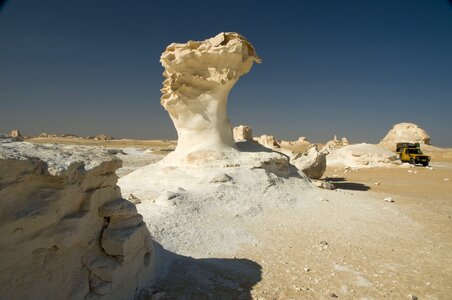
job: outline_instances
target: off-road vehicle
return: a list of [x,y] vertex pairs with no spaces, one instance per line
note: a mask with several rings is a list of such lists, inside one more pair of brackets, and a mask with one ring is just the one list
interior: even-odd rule
[[417,164],[421,164],[424,166],[428,166],[431,158],[428,156],[423,154],[420,148],[420,144],[418,143],[397,143],[396,148],[396,153],[398,153],[401,161],[404,162],[408,162],[413,165]]

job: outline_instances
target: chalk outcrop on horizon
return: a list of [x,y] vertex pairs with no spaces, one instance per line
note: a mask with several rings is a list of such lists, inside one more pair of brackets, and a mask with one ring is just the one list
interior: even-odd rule
[[167,47],[161,56],[160,62],[165,69],[163,74],[165,78],[163,83],[161,103],[168,112],[178,133],[178,143],[175,151],[165,158],[165,162],[172,164],[188,164],[200,159],[215,159],[216,153],[227,151],[232,151],[236,149],[231,126],[227,113],[227,101],[229,92],[239,78],[249,72],[254,62],[260,63],[261,61],[252,45],[242,36],[236,33],[222,33],[203,41],[189,41],[185,43],[173,43]]
[[430,145],[431,139],[425,130],[421,128],[417,125],[413,123],[401,123],[393,125],[393,127],[387,134],[380,142],[384,144],[392,143],[407,142],[415,143],[416,142],[424,144]]
[[24,142],[17,142],[11,138],[0,136],[0,263],[1,267],[0,282],[0,299],[134,299],[142,289],[152,284],[154,257],[150,235],[141,215],[137,213],[135,205],[122,199],[115,172],[121,165],[120,161],[104,153],[71,146],[39,146]]

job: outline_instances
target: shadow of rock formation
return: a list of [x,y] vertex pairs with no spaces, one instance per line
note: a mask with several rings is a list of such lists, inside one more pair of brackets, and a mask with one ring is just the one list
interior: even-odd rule
[[329,177],[325,178],[325,181],[332,182],[337,189],[351,190],[358,191],[367,191],[371,189],[370,187],[364,184],[355,182],[350,182],[345,179],[347,178],[341,177]]
[[160,266],[157,273],[162,274],[167,274],[162,278],[158,279],[155,288],[166,293],[160,300],[173,299],[231,299],[252,300],[251,291],[254,285],[258,283],[262,278],[261,266],[255,262],[247,259],[205,258],[197,259],[176,254],[162,248],[162,246],[154,242],[154,247],[158,262],[163,262],[164,266]]

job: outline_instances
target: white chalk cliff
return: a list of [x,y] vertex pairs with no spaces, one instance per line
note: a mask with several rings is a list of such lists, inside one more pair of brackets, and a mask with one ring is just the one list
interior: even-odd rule
[[109,155],[86,150],[81,147],[48,145],[37,146],[2,136],[0,142],[0,299],[132,299],[138,296],[142,289],[152,284],[154,256],[150,235],[141,215],[137,213],[136,206],[122,198],[117,182],[115,170],[121,166],[121,162]]
[[261,62],[253,46],[242,36],[236,33],[221,33],[214,37],[203,41],[189,41],[185,43],[174,43],[168,46],[161,56],[160,60],[165,70],[163,74],[165,78],[163,83],[161,103],[168,112],[178,133],[178,143],[176,149],[163,161],[171,165],[178,165],[189,164],[197,160],[214,160],[220,158],[224,152],[232,152],[236,149],[231,126],[227,114],[227,106],[228,94],[239,78],[249,72],[254,62]]

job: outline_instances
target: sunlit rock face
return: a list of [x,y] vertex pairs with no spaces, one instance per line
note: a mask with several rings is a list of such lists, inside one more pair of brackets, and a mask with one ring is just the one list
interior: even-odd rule
[[425,144],[429,145],[431,140],[430,136],[429,136],[425,130],[421,128],[417,125],[413,123],[398,123],[400,124],[395,124],[391,130],[387,134],[379,143],[390,143],[409,142],[416,143],[416,142]]
[[218,155],[225,152],[236,151],[232,130],[227,113],[227,103],[228,95],[231,89],[241,76],[249,72],[254,62],[261,63],[253,46],[242,36],[236,33],[221,33],[214,37],[203,41],[189,41],[183,44],[175,43],[168,46],[161,56],[160,60],[165,70],[163,74],[166,79],[163,83],[161,103],[168,112],[178,133],[178,144],[174,152],[165,158],[164,163],[176,165],[181,164],[187,164],[200,159],[204,160],[216,159]]

